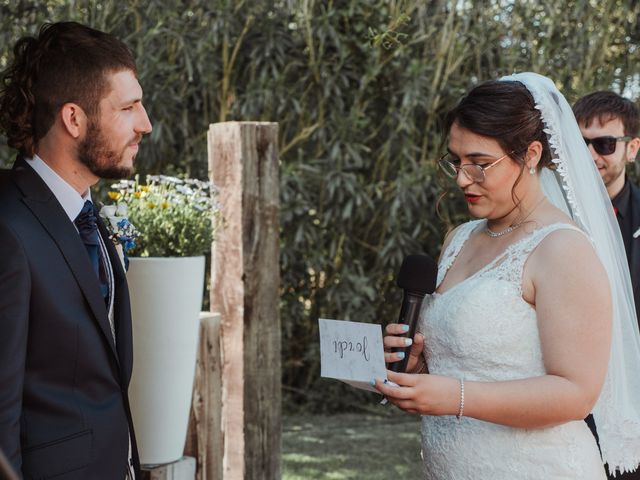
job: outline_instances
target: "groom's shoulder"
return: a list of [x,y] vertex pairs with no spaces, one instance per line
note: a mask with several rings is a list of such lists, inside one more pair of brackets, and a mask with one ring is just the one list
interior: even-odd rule
[[11,169],[0,169],[0,220],[7,221],[15,216],[26,208],[25,204],[20,200],[22,196],[14,178],[15,172]]
[[631,194],[633,201],[636,202],[640,203],[640,187],[637,183],[633,182],[629,179]]
[[13,192],[14,188],[12,180],[12,171],[9,169],[0,169],[0,200],[6,203]]

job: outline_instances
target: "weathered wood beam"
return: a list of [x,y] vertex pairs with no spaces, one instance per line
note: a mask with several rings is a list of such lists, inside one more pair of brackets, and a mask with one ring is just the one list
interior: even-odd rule
[[195,457],[197,462],[196,480],[220,480],[222,476],[223,442],[221,423],[222,397],[222,383],[220,337],[220,315],[216,313],[202,312],[200,320],[199,343],[189,427],[185,449],[185,455]]
[[257,122],[226,122],[211,125],[209,132],[209,167],[212,179],[218,188],[224,223],[218,234],[213,262],[211,297],[212,310],[221,313],[220,335],[222,339],[222,386],[223,480],[267,480],[280,478],[281,431],[281,385],[279,291],[279,188],[277,136],[277,124]]

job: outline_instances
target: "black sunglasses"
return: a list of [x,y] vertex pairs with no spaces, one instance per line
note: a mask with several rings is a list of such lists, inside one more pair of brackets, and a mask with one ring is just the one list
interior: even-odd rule
[[589,139],[583,136],[583,138],[587,145],[592,144],[594,149],[598,154],[603,155],[608,155],[613,154],[616,150],[617,142],[622,141],[628,142],[634,137],[626,136],[619,137],[609,136],[602,136]]

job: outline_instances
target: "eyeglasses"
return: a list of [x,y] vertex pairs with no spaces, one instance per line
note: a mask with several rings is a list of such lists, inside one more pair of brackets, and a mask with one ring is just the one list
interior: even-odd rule
[[438,163],[441,168],[446,175],[452,178],[456,178],[460,170],[461,170],[467,179],[476,183],[481,183],[485,181],[485,171],[496,165],[505,158],[506,158],[516,152],[514,151],[508,153],[489,164],[485,166],[471,163],[459,166],[450,161],[451,154],[447,153],[441,157]]
[[584,141],[585,141],[587,146],[591,144],[596,152],[601,155],[608,155],[613,154],[616,150],[617,142],[622,141],[626,142],[630,141],[634,137],[626,136],[617,137],[611,136],[602,136],[589,139],[590,138],[583,137]]

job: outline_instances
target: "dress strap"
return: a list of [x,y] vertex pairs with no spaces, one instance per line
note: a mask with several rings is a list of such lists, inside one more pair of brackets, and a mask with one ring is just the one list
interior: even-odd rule
[[581,233],[591,241],[586,233],[578,227],[570,224],[562,223],[555,223],[540,228],[534,231],[530,236],[526,237],[522,243],[516,243],[515,246],[519,247],[519,251],[527,255],[531,253],[550,233],[560,230],[573,230]]
[[517,285],[521,292],[522,287],[522,278],[524,267],[530,255],[550,233],[560,230],[573,230],[581,233],[591,241],[588,235],[579,228],[573,225],[564,223],[555,223],[536,230],[529,235],[509,246],[501,257],[495,261],[493,268],[488,269],[500,278],[510,281]]
[[438,267],[437,286],[439,286],[447,272],[453,263],[455,259],[470,236],[477,226],[483,220],[474,220],[460,225],[455,231],[447,247],[441,256]]

